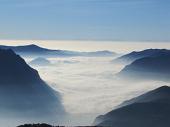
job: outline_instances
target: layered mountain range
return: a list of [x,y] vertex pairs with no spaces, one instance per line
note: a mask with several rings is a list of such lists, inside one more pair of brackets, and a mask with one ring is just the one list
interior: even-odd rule
[[164,49],[145,49],[147,50],[138,51],[134,51],[130,53],[123,55],[113,60],[112,59],[112,63],[123,64],[129,64],[133,62],[138,59],[140,59],[146,57],[154,57],[160,55],[167,54],[165,55],[169,54],[170,56],[170,50]]
[[55,50],[43,48],[33,44],[29,45],[19,46],[8,46],[0,45],[0,49],[11,49],[17,53],[18,54],[25,57],[25,56],[28,57],[70,57],[75,56],[92,57],[103,57],[112,56],[116,56],[117,54],[113,52],[105,50],[105,51],[88,52],[69,51],[67,50]]
[[[133,62],[132,62],[124,67],[124,68],[116,75],[122,79],[120,80],[154,80],[169,81],[170,77],[170,54],[169,50],[163,49],[151,49],[151,51],[145,50],[137,53],[138,55],[136,56],[141,57],[142,55],[142,58],[132,57],[134,55],[130,55],[130,57],[128,54],[124,56],[122,56],[122,58],[126,56],[133,58],[133,60],[131,59]],[[148,54],[145,58],[143,53],[147,51]],[[150,52],[150,57],[149,55]],[[119,59],[118,60],[119,62]]]

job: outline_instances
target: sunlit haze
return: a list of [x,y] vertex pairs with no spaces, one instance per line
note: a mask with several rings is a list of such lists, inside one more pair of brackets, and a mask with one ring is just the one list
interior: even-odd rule
[[82,41],[72,40],[68,41],[58,40],[0,40],[0,45],[12,45],[16,46],[19,45],[24,45],[35,44],[46,48],[55,49],[67,50],[80,51],[93,51],[104,50],[108,50],[113,51],[119,53],[125,53],[130,52],[135,50],[135,51],[147,49],[152,48],[156,48],[160,49],[165,48],[170,49],[170,43],[168,42],[129,42],[107,41]]

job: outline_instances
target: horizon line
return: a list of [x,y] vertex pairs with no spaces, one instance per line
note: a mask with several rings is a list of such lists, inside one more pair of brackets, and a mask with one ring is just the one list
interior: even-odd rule
[[155,43],[153,42],[158,43],[169,43],[170,41],[169,39],[169,41],[167,40],[166,42],[165,40],[163,41],[164,40],[160,41],[156,40],[158,41],[150,40],[95,40],[91,39],[93,40],[83,39],[0,39],[0,41],[62,41],[60,42],[64,41],[62,42],[68,42],[66,41],[70,42],[74,41],[79,42],[119,42],[134,43],[142,43],[140,42],[146,43],[150,42],[151,43]]

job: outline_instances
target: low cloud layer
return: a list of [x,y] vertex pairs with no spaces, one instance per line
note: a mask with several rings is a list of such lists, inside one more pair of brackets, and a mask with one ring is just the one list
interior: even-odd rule
[[[168,85],[167,83],[155,81],[139,82],[133,83],[129,83],[125,81],[120,83],[115,77],[114,79],[114,74],[120,71],[123,66],[114,65],[110,63],[111,58],[85,58],[77,57],[75,58],[69,58],[53,59],[51,60],[55,65],[51,67],[38,67],[38,69],[42,78],[49,82],[50,85],[61,93],[63,101],[66,111],[72,115],[70,119],[72,125],[90,125],[91,123],[97,115],[104,114],[120,104],[124,101],[130,99],[143,93],[150,90],[163,85]],[[79,61],[72,64],[57,64],[64,60],[71,61]]]

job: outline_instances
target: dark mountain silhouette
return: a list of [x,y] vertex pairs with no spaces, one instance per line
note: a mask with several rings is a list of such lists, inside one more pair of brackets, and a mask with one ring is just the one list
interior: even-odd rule
[[129,65],[125,66],[125,68],[121,70],[122,71],[117,74],[120,77],[130,79],[135,79],[146,80],[150,79],[165,80],[169,80],[170,78],[170,66],[169,68],[170,62],[170,55],[168,54],[162,54],[158,55],[157,53],[157,56],[153,57],[147,57],[139,59],[133,62]]
[[[28,124],[17,126],[18,127],[66,127],[64,126],[54,126],[43,123],[44,124]],[[83,127],[90,127],[88,126],[80,126]],[[94,126],[89,126],[92,127],[96,127]]]
[[7,46],[1,45],[0,48],[3,49],[11,49],[18,54],[24,56],[42,56],[47,57],[62,56],[71,56],[76,55],[76,52],[61,50],[54,50],[43,48],[33,44],[29,45],[19,46]]
[[54,126],[43,123],[44,124],[26,124],[18,126],[16,127],[56,127],[58,126]]
[[134,51],[130,53],[117,58],[112,61],[114,63],[125,64],[129,64],[133,62],[138,59],[140,59],[146,57],[153,57],[157,56],[161,54],[170,54],[170,50],[162,49],[145,49],[147,50],[140,51],[138,52]]
[[74,51],[60,50],[54,50],[43,48],[33,44],[29,45],[21,46],[8,46],[0,45],[0,49],[11,49],[18,54],[22,56],[26,56],[29,57],[27,56],[42,57],[63,57],[80,56],[92,57],[107,56],[115,56],[116,54],[116,53],[109,51],[104,51],[88,52],[78,52]]
[[147,93],[140,96],[131,100],[124,102],[126,105],[112,111],[104,115],[97,117],[94,123],[95,125],[102,126],[122,127],[169,127],[170,125],[170,119],[169,121],[170,115],[170,87],[166,86],[164,86]]
[[26,64],[26,62],[20,56],[15,54],[12,50],[6,50],[0,49],[0,113],[1,111],[0,118],[0,122],[2,123],[5,118],[9,121],[12,119],[19,119],[13,121],[19,121],[23,122],[25,121],[42,122],[57,121],[58,117],[62,118],[62,117],[65,113],[64,109],[60,101],[60,97],[59,93],[55,91],[46,84],[40,77],[37,71],[32,68]]
[[52,65],[50,61],[42,57],[37,57],[39,58],[36,58],[29,62],[30,65],[41,66],[48,66]]
[[34,52],[46,52],[51,50],[44,48],[43,48],[33,44],[29,45],[21,46],[8,46],[0,45],[0,48],[3,49],[11,49],[16,52],[31,52],[29,53]]

